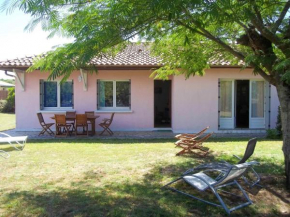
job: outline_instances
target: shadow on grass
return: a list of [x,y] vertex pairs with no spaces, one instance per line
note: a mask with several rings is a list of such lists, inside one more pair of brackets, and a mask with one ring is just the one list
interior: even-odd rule
[[[134,182],[130,180],[130,176],[127,181],[120,181],[117,174],[109,179],[103,174],[96,173],[92,170],[86,171],[80,180],[71,182],[69,187],[56,187],[57,182],[44,184],[28,191],[21,191],[8,193],[2,192],[1,206],[2,210],[6,210],[5,215],[10,216],[145,216],[227,216],[223,209],[210,206],[182,195],[161,189],[165,183],[177,177],[186,170],[193,166],[191,162],[187,161],[182,163],[172,164],[161,162],[157,164],[141,178]],[[273,208],[266,207],[266,212],[262,208],[257,205],[249,206],[234,212],[231,216],[281,216],[285,215],[278,210],[279,204],[273,205],[272,203]],[[206,158],[197,159],[197,164],[216,161],[220,159],[210,156]],[[265,162],[264,166],[276,169],[277,165]],[[280,197],[274,193],[272,197]],[[204,194],[212,195],[210,191]],[[211,195],[208,199],[214,199]],[[180,187],[184,187],[181,183]]]

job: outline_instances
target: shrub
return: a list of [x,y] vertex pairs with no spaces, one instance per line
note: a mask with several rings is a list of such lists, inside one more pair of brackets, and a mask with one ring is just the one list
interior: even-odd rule
[[269,139],[280,139],[281,137],[279,135],[277,130],[275,129],[267,129],[266,132],[267,135],[265,136]]
[[276,128],[274,129],[268,129],[267,132],[267,138],[272,139],[281,139],[283,136],[282,128],[281,117],[281,109],[279,105],[278,109],[278,113],[277,117]]
[[6,103],[2,109],[2,112],[11,113],[15,113],[15,89],[16,88],[12,87],[8,89],[8,96],[6,100]]

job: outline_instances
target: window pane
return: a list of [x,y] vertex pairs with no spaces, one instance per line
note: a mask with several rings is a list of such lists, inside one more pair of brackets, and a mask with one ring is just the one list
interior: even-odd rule
[[129,81],[117,81],[116,84],[116,106],[119,107],[129,107],[130,93],[130,85]]
[[264,81],[253,81],[252,84],[252,94],[251,107],[251,111],[252,117],[264,117]]
[[99,106],[102,107],[113,107],[113,82],[111,81],[100,81],[99,94]]
[[70,107],[74,106],[72,104],[72,97],[73,87],[73,83],[71,82],[65,82],[61,84],[60,89],[60,103],[61,107]]
[[232,81],[221,81],[220,84],[220,117],[225,118],[231,118],[232,116]]
[[57,82],[44,82],[44,107],[57,107]]

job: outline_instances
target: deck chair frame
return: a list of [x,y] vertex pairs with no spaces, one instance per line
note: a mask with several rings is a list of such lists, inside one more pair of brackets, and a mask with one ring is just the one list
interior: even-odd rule
[[194,134],[189,134],[185,133],[176,135],[175,138],[179,139],[180,140],[184,140],[193,139],[198,137],[204,134],[207,129],[208,131],[209,127],[208,125],[207,127],[203,129],[199,132]]
[[[0,135],[4,135],[6,137],[0,137],[0,143],[7,143],[9,144],[16,149],[16,150],[21,151],[23,150],[26,144],[27,138],[29,137],[25,136],[18,136],[14,137],[2,132],[0,132]],[[2,157],[7,158],[10,156],[8,153],[2,150],[0,152],[4,154],[0,154]],[[18,145],[19,147],[16,146]]]
[[[232,155],[235,157],[240,161],[236,164],[239,164],[244,163],[253,155],[257,141],[257,138],[253,138],[249,140],[244,154],[242,158],[236,155]],[[257,183],[259,183],[261,178],[260,177],[259,175],[252,166],[249,169],[251,170],[256,178],[254,181],[251,181],[244,176],[242,176],[242,178],[245,182],[245,183],[249,185],[250,188],[254,187],[255,185],[259,185],[260,187],[264,187],[261,185]],[[229,162],[223,161],[227,163]]]
[[[198,167],[191,169],[187,171],[180,177],[168,183],[162,187],[182,194],[188,196],[192,198],[211,205],[222,208],[229,214],[234,211],[241,208],[252,204],[253,203],[250,199],[245,191],[237,181],[236,179],[240,177],[252,166],[258,164],[258,162],[253,161],[251,162],[236,165],[232,165],[224,163],[215,163],[202,165]],[[204,192],[209,189],[211,190],[218,200],[219,204],[190,194],[169,186],[179,181],[183,180],[196,189]],[[229,209],[219,193],[219,191],[240,197],[242,196],[223,190],[222,188],[233,185],[237,186],[242,193],[243,197],[247,201]],[[200,175],[198,175],[202,173],[192,173],[200,170],[204,172],[213,171],[217,171],[221,174],[215,179],[213,183],[210,183],[207,179]],[[187,176],[188,177],[192,177],[199,182],[207,186],[203,189],[199,189],[197,188],[189,182],[185,180]]]
[[202,156],[206,156],[207,155],[209,151],[205,150],[202,145],[208,138],[212,136],[213,133],[210,133],[203,137],[198,140],[195,140],[195,138],[188,140],[180,140],[175,143],[176,147],[179,147],[183,149],[175,155],[179,156],[177,155],[182,155],[188,153],[193,153],[192,149],[193,150],[196,149],[204,153]]

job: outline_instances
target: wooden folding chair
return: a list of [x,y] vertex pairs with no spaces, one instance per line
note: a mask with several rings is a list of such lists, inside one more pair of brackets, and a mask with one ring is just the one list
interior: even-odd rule
[[40,135],[44,135],[44,133],[47,133],[52,136],[54,135],[54,132],[49,128],[53,125],[55,124],[53,123],[45,123],[43,117],[42,113],[37,113],[38,118],[39,122],[42,127],[42,131],[39,133],[39,137]]
[[75,130],[75,123],[76,115],[76,111],[67,111],[66,114],[66,122],[67,124],[71,124],[72,127],[71,130],[73,133]]
[[205,131],[209,129],[209,126],[207,126],[207,127],[203,129],[199,132],[195,134],[187,134],[185,133],[176,135],[175,138],[183,140],[183,139],[187,140],[188,139],[196,138],[202,135],[202,133],[203,135]]
[[113,135],[113,132],[109,129],[111,128],[109,128],[113,120],[114,114],[116,113],[112,113],[111,116],[111,118],[109,119],[106,118],[102,120],[103,121],[99,124],[104,130],[99,134],[102,135],[105,131],[109,133],[109,135]]
[[[85,111],[86,116],[87,115],[91,115],[94,116],[95,114],[95,112],[93,111]],[[92,124],[88,119],[87,124],[88,122],[88,126],[91,125],[91,130],[92,128]]]
[[200,156],[205,156],[207,155],[209,151],[204,149],[203,148],[202,144],[210,137],[211,137],[213,133],[210,133],[203,137],[198,140],[194,140],[196,139],[194,138],[190,140],[180,140],[175,143],[176,146],[182,148],[182,150],[175,155],[182,155],[188,153],[193,153],[192,149],[196,149],[202,152],[204,152],[204,154]]
[[[88,137],[88,131],[89,133],[88,129],[87,116],[86,114],[77,114],[76,117],[75,133],[75,135],[87,135]],[[78,133],[78,128],[81,127],[82,127],[82,133]]]
[[58,137],[63,137],[64,135],[66,138],[68,134],[69,136],[71,124],[66,123],[66,116],[64,115],[59,115],[55,114],[56,131],[56,132],[55,136]]

